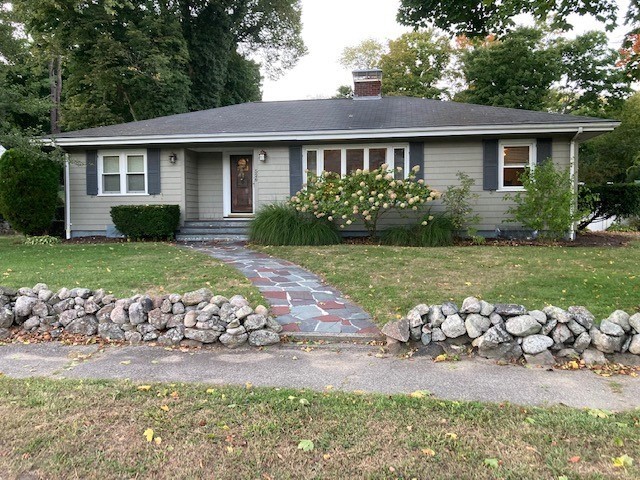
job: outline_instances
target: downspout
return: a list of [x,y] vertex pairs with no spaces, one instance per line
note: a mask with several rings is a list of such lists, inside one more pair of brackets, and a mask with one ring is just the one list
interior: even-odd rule
[[[578,131],[572,138],[570,144],[570,176],[572,184],[572,192],[576,199],[572,201],[570,213],[573,216],[577,208],[577,193],[578,181],[576,177],[576,143],[579,137],[583,132],[583,127],[579,127]],[[574,221],[571,226],[570,237],[571,242],[576,239],[576,222]]]
[[65,235],[67,240],[71,238],[71,214],[70,207],[70,175],[69,154],[65,152]]

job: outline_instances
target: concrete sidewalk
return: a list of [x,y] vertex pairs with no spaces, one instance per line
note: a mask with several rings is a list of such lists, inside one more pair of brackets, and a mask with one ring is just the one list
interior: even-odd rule
[[539,406],[563,404],[574,407],[586,407],[613,410],[626,410],[640,407],[640,378],[621,376],[603,378],[589,371],[555,371],[517,366],[498,366],[491,362],[478,359],[436,363],[426,357],[403,359],[392,357],[378,358],[374,347],[345,344],[324,345],[307,352],[299,345],[282,345],[262,350],[250,349],[227,350],[223,347],[185,352],[149,346],[114,346],[103,348],[95,346],[66,346],[57,342],[37,344],[12,344],[0,346],[0,372],[7,376],[19,378],[38,376],[57,378],[127,379],[142,382],[194,382],[241,385],[250,382],[256,386],[304,388],[324,391],[329,384],[334,390],[388,393],[409,393],[416,390],[427,390],[442,399],[500,402]]

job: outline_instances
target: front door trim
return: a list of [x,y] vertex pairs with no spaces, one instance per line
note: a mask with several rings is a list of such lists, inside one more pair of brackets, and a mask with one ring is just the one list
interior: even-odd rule
[[[243,217],[252,216],[255,212],[255,194],[256,190],[255,185],[255,157],[253,149],[229,149],[223,151],[223,217]],[[251,168],[252,196],[252,207],[253,211],[249,213],[231,213],[231,174],[230,159],[231,155],[243,155],[252,156]]]

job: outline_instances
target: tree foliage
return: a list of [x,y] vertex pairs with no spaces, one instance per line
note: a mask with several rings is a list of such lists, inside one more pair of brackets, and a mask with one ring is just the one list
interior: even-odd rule
[[597,19],[606,23],[608,28],[612,28],[616,22],[617,5],[615,0],[559,0],[555,1],[541,0],[462,0],[450,1],[428,0],[401,0],[398,16],[400,23],[417,28],[432,25],[457,34],[465,34],[471,36],[484,36],[491,33],[502,34],[514,28],[513,16],[525,13],[531,14],[536,21],[541,22],[550,21],[553,28],[568,30],[572,27],[567,18],[572,14],[591,15]]

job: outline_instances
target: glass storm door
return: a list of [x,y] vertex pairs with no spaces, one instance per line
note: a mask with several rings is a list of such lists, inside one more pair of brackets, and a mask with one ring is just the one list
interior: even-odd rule
[[252,169],[252,155],[230,155],[231,205],[231,213],[253,213]]

